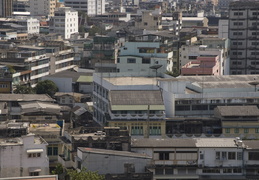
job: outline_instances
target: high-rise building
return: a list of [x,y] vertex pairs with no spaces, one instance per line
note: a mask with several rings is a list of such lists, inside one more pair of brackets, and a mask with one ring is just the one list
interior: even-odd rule
[[55,9],[56,5],[56,0],[30,0],[30,12],[32,16],[53,16],[54,14]]
[[238,1],[230,3],[229,10],[229,38],[231,42],[230,47],[231,47],[230,52],[230,74],[234,75],[235,74],[259,74],[259,1]]
[[0,17],[7,17],[12,16],[13,0],[0,0]]
[[49,28],[51,33],[57,33],[63,35],[65,39],[67,39],[71,38],[71,35],[75,33],[78,33],[78,12],[73,9],[69,7],[61,7],[57,9],[56,8],[54,16],[50,19],[50,28]]
[[105,0],[64,0],[64,5],[67,7],[71,7],[76,10],[86,12],[88,16],[92,16],[101,15],[105,13]]

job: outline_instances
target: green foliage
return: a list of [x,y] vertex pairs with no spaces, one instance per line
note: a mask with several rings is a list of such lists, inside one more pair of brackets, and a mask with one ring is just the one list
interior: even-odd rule
[[46,80],[38,82],[35,88],[35,92],[38,94],[47,94],[51,97],[53,97],[58,90],[58,88],[54,82],[50,80]]
[[64,171],[62,164],[57,164],[55,168],[51,173],[53,175],[57,175],[55,174],[59,175],[65,172]]
[[7,64],[8,70],[11,74],[13,74],[17,71],[12,67],[14,66],[8,65]]
[[71,180],[104,180],[104,176],[100,175],[96,172],[88,171],[84,168],[79,172],[76,170],[69,169],[67,170],[67,174],[70,176]]
[[99,27],[94,25],[90,30],[89,28],[89,35],[91,36],[95,36],[96,33],[99,33],[97,34],[103,35],[105,31],[103,28]]
[[171,72],[167,71],[166,74],[167,74],[174,77],[178,77],[180,74],[179,70],[175,69]]
[[14,89],[13,93],[18,94],[35,94],[35,92],[33,88],[29,86],[21,85],[17,85],[15,91]]

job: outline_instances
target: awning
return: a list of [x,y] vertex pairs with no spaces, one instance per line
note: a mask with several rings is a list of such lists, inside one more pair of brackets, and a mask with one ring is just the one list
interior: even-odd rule
[[41,172],[41,168],[39,167],[29,167],[29,172]]
[[31,149],[27,150],[27,153],[42,153],[43,151],[43,149]]

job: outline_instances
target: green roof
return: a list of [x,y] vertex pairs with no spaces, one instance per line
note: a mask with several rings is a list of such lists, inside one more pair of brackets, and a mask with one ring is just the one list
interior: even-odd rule
[[93,82],[93,77],[91,76],[80,76],[77,80],[76,82]]

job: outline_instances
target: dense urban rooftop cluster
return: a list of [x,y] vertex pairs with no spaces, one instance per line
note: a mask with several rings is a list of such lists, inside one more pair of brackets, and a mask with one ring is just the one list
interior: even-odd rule
[[132,0],[0,0],[0,179],[11,180],[25,179],[42,180],[98,179],[115,180],[175,180],[186,179],[193,180],[244,179],[255,180],[259,178],[259,40],[259,0]]

